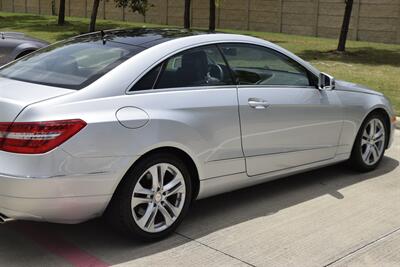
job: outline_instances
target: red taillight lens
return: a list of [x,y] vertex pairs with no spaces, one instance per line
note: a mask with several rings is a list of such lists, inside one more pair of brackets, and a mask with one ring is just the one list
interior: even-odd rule
[[45,153],[57,147],[66,141],[86,126],[86,122],[78,119],[72,120],[53,121],[41,122],[24,122],[4,123],[0,123],[0,150],[16,153],[27,154],[38,154]]

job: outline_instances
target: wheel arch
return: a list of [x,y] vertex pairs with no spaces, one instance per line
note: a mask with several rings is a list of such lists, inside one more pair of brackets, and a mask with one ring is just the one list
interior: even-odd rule
[[29,48],[31,49],[22,50],[24,51],[19,51],[19,52],[15,57],[15,59],[18,59],[35,51],[37,50],[33,48]]
[[388,147],[391,133],[390,128],[391,130],[390,115],[389,113],[384,107],[380,106],[375,106],[366,114],[362,120],[362,121],[358,130],[357,133],[359,132],[362,126],[367,118],[374,114],[379,114],[384,116],[385,121],[384,121],[388,131],[387,132],[387,136],[386,140],[385,149]]
[[114,195],[118,190],[119,186],[121,185],[125,178],[127,173],[138,164],[138,163],[151,155],[159,153],[167,153],[172,154],[178,156],[182,160],[183,160],[188,167],[191,175],[191,181],[193,190],[192,199],[196,199],[199,193],[200,187],[200,181],[198,168],[194,160],[188,153],[181,149],[176,147],[170,146],[163,146],[165,147],[160,147],[152,149],[145,153],[140,156],[131,166],[126,172],[123,177],[119,182],[114,191]]
[[40,47],[33,44],[27,43],[23,43],[19,45],[13,50],[13,51],[10,55],[13,59],[17,59],[18,58],[22,56],[20,55],[25,55],[29,52],[30,53],[35,51],[40,48]]

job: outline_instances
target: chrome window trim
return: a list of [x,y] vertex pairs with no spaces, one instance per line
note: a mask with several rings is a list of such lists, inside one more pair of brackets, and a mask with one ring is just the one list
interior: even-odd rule
[[319,91],[316,87],[312,86],[301,86],[271,85],[237,85],[234,84],[230,85],[225,85],[203,86],[181,87],[168,88],[154,89],[135,91],[131,92],[129,95],[145,94],[156,93],[168,92],[189,91],[194,91],[222,89],[243,89],[252,88],[271,89],[275,89],[279,88],[286,89],[293,89],[300,88],[317,90]]
[[[237,40],[233,39],[233,40],[206,41],[204,42],[198,43],[195,45],[188,45],[181,48],[164,56],[153,64],[147,68],[138,76],[131,82],[125,91],[125,94],[128,95],[136,94],[140,91],[131,91],[131,90],[135,84],[149,72],[163,62],[171,57],[187,50],[197,48],[202,46],[213,45],[227,44],[231,43],[244,44],[259,46],[265,48],[270,49],[278,53],[282,54],[286,56],[300,65],[312,74],[318,76],[318,75],[315,71],[304,65],[291,56],[283,53],[277,49],[268,45],[268,43],[264,44],[260,43],[254,43],[250,41],[244,40]],[[151,89],[147,90],[141,90],[146,91],[164,90],[165,89]],[[175,88],[166,88],[169,89],[177,89]],[[238,86],[234,84],[230,86]],[[218,86],[219,89],[222,86]],[[181,88],[186,88],[185,86]],[[313,86],[310,87],[314,88]],[[224,86],[226,85],[221,85]]]
[[134,91],[128,94],[128,95],[147,94],[155,93],[170,92],[189,91],[199,91],[203,90],[228,89],[237,89],[237,85],[233,84],[231,85],[222,85],[206,86],[202,86],[182,87],[167,88],[155,89],[144,90],[138,91]]
[[310,85],[309,86],[291,85],[245,85],[241,84],[243,85],[237,85],[238,89],[243,88],[262,88],[266,89],[279,88],[290,88],[288,89],[295,88],[301,88],[310,89],[314,89],[318,90],[318,88],[314,86]]

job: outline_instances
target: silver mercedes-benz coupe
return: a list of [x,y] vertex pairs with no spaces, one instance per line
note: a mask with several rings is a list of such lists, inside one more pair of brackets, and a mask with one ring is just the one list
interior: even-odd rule
[[77,223],[104,215],[115,227],[136,237],[153,240],[164,237],[173,231],[182,220],[192,201],[311,169],[346,161],[356,170],[367,171],[376,169],[393,138],[395,115],[389,102],[382,94],[353,83],[336,81],[285,49],[266,41],[247,36],[217,33],[213,34],[175,30],[134,29],[108,31],[84,35],[56,43],[10,63],[0,69],[0,215],[2,223],[12,220],[30,220],[63,223]]

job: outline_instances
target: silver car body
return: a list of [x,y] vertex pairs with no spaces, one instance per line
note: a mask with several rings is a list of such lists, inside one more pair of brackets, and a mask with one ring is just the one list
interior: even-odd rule
[[[192,160],[198,175],[196,198],[200,199],[296,173],[340,162],[349,158],[356,135],[363,121],[370,112],[376,109],[384,110],[390,120],[394,113],[388,100],[381,94],[355,84],[337,81],[335,90],[321,90],[313,87],[305,88],[290,87],[285,89],[259,86],[225,86],[178,88],[133,92],[127,90],[152,68],[172,55],[193,47],[218,43],[249,43],[274,49],[295,60],[317,76],[319,71],[292,53],[276,45],[253,37],[228,34],[207,34],[190,36],[171,40],[151,47],[132,57],[85,88],[79,91],[64,89],[0,78],[0,121],[32,122],[80,118],[88,125],[75,136],[52,151],[38,155],[24,155],[0,151],[0,213],[14,219],[46,221],[62,223],[78,223],[101,215],[105,210],[116,188],[130,167],[145,154],[158,149],[167,149],[184,154]],[[262,111],[249,108],[248,98],[267,99],[270,106]],[[391,123],[391,140],[395,123]]]
[[44,41],[27,36],[25,34],[16,32],[0,32],[0,66],[5,64],[20,57],[36,50],[44,47],[48,45],[48,43]]

